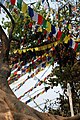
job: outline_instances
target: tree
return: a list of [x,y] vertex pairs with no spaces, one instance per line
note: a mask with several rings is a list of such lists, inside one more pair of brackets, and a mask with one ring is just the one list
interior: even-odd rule
[[[63,116],[68,115],[66,116],[70,116],[71,113],[70,112],[69,100],[67,92],[67,84],[69,83],[71,87],[72,96],[73,106],[74,114],[78,113],[79,111],[80,113],[80,103],[79,99],[80,93],[79,88],[80,90],[80,79],[79,81],[80,77],[80,61],[77,61],[75,58],[75,54],[73,50],[73,49],[70,48],[66,49],[66,51],[61,52],[60,48],[61,50],[61,48],[59,45],[57,49],[58,51],[58,55],[55,55],[58,57],[58,61],[59,67],[57,67],[54,69],[53,70],[50,76],[50,78],[49,83],[50,81],[53,85],[54,86],[60,84],[63,91],[63,95],[60,94],[60,98],[58,98],[59,102],[59,106],[60,105],[57,111],[58,111],[60,115],[62,114]],[[53,76],[54,74],[56,77],[57,78],[52,78]]]
[[10,74],[9,62],[8,61],[10,48],[10,44],[12,39],[12,35],[14,28],[15,24],[14,20],[11,15],[4,6],[0,3],[0,6],[6,11],[10,18],[12,23],[12,26],[9,33],[9,38],[8,38],[1,25],[0,26],[0,36],[2,47],[1,45],[0,58],[0,94],[1,92],[0,101],[0,119],[3,120],[30,120],[50,120],[48,119],[54,120],[58,119],[60,120],[64,119],[62,120],[78,120],[80,119],[80,115],[77,115],[71,118],[72,117],[66,118],[65,118],[58,116],[54,116],[50,114],[46,113],[41,113],[31,108],[18,100],[13,93],[9,87],[7,81],[7,79]]

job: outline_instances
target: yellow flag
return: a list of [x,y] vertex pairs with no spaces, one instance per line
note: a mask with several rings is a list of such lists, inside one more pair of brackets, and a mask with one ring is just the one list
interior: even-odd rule
[[14,50],[13,53],[16,54],[17,52],[17,50]]
[[68,42],[70,39],[70,35],[67,36],[67,34],[64,39],[64,43],[68,43]]
[[26,53],[26,49],[23,49],[23,52]]
[[47,21],[47,26],[46,30],[49,32],[51,32],[51,23]]
[[21,54],[22,54],[22,50],[19,50],[18,48],[18,53]]
[[27,9],[27,5],[24,1],[22,4],[22,12],[25,13],[26,13]]
[[72,28],[71,24],[69,24],[68,29],[70,30]]
[[41,26],[38,28],[38,32],[42,32],[42,27]]
[[57,46],[58,42],[54,42],[54,46]]

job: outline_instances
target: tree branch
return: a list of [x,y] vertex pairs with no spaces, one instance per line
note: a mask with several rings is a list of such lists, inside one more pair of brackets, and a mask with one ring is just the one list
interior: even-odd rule
[[9,33],[9,41],[11,41],[12,35],[15,25],[15,24],[14,20],[9,12],[4,5],[0,2],[0,6],[3,8],[10,18],[12,23],[12,25],[11,29]]
[[8,55],[7,51],[9,48],[9,40],[7,36],[1,26],[0,24],[0,34],[1,44],[2,44],[0,56],[1,56],[0,61],[1,63],[1,59],[3,63],[4,61],[4,59],[8,58],[8,57],[7,53]]
[[72,117],[65,118],[64,120],[80,120],[80,112],[79,114]]
[[2,44],[2,53],[1,51],[2,54],[3,62],[8,61],[9,52],[10,48],[10,44],[12,36],[13,31],[15,26],[15,24],[14,20],[9,12],[1,2],[0,1],[0,6],[3,8],[10,18],[12,23],[12,26],[9,33],[9,40],[8,38],[1,26],[0,24],[0,37]]

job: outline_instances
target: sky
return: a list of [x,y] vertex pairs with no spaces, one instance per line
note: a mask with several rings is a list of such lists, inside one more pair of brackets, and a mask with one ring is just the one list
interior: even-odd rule
[[[38,82],[38,78],[39,80],[43,80],[46,76],[50,74],[52,69],[52,66],[49,66],[45,67],[43,71],[39,72],[37,75],[32,78],[28,79],[25,83],[26,84],[24,84],[16,91],[15,92],[16,86],[17,86],[27,78],[27,76],[31,74],[27,73],[19,79],[13,83],[11,85],[10,83],[10,88],[12,89],[14,93],[18,98],[31,88],[35,86],[35,84],[39,83]],[[26,104],[36,109],[37,110],[42,112],[41,108],[42,110],[44,108],[44,104],[41,103],[45,103],[47,99],[48,100],[52,100],[53,103],[55,103],[57,97],[59,97],[59,93],[63,94],[62,93],[62,91],[60,85],[57,86],[59,87],[55,87],[54,85],[53,89],[51,88],[46,92],[45,92],[42,94],[41,94],[33,100],[30,102]],[[47,85],[43,83],[39,86],[38,86],[31,91],[29,92],[20,99],[20,101],[24,102],[24,103],[31,98],[32,98],[38,94],[42,91],[44,90],[44,88],[48,86],[49,85]],[[36,106],[35,102],[36,103],[38,104],[36,105],[40,105],[41,109],[38,108],[40,107],[34,107]],[[54,109],[59,106],[54,105]],[[56,62],[54,67],[57,65]]]

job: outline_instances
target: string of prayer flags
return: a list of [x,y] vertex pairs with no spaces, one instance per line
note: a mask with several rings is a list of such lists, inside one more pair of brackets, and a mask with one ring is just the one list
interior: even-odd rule
[[[40,66],[35,72],[36,73],[33,73],[29,76],[23,81],[16,86],[14,87],[16,88],[11,89],[15,91],[19,89],[29,78],[33,77],[41,71],[41,70]],[[38,79],[38,81],[35,85],[35,86],[31,88],[31,89],[24,93],[25,94],[26,94],[31,91],[35,88],[43,83],[47,78],[47,77],[43,79],[41,83],[40,79]],[[44,73],[42,76],[46,73],[45,72],[47,72],[48,68]],[[50,67],[49,65],[48,69],[49,67]],[[41,65],[42,67],[42,64]],[[49,76],[49,75],[48,74],[48,76]],[[23,96],[24,96],[24,95],[23,94]],[[20,96],[20,98],[21,98],[21,97]]]
[[[29,78],[33,77],[37,74],[42,70],[43,70],[44,66],[49,65],[50,62],[48,61],[51,60],[47,58],[46,57],[46,53],[45,56],[43,56],[44,57],[47,59],[45,59],[41,61],[42,63],[38,66],[37,65],[38,69],[36,71],[26,78],[26,80],[22,81],[19,85],[14,88],[15,90],[15,91],[21,87]],[[8,84],[10,84],[10,81],[14,79],[15,76],[16,79],[15,80],[19,78],[27,72],[29,71],[27,71],[30,67],[25,65],[24,70],[23,67],[18,71],[15,71],[13,72],[8,80]],[[35,62],[38,62],[39,60],[38,58],[34,63],[33,63],[32,61],[32,64],[38,64],[36,63]],[[39,59],[42,59],[42,57],[41,58]],[[49,56],[48,55],[48,57],[49,57]],[[44,62],[44,61],[45,61],[46,62]],[[46,63],[47,63],[47,64],[46,65]],[[36,68],[36,67],[35,66],[35,68]],[[17,69],[16,68],[16,70],[17,70]],[[42,62],[42,61],[43,61],[43,62]]]
[[43,91],[39,93],[25,102],[26,104],[30,102],[41,95],[42,94],[47,90],[43,90]]
[[47,92],[48,89],[50,89],[50,86],[46,87],[45,88],[45,89],[36,95],[25,102],[26,104],[30,102],[38,97],[45,92]]
[[31,17],[33,21],[37,22],[38,25],[42,25],[42,28],[45,29],[50,33],[52,29],[53,31],[54,29],[53,33],[55,34],[56,31],[55,28],[51,29],[52,25],[51,27],[51,23],[44,19],[43,16],[37,13],[29,6],[28,7],[29,16]]
[[45,92],[47,92],[47,90],[51,87],[49,86],[50,87],[45,87],[45,89],[36,95],[25,102],[26,104],[30,102],[38,97]]
[[[11,89],[15,91],[18,90],[26,81],[32,77],[33,78],[34,76],[37,75],[39,72],[43,70],[44,67],[42,63],[41,66],[36,71],[26,78],[24,81],[23,81],[18,85],[15,88]],[[36,88],[38,86],[38,84],[35,85],[34,88]],[[46,63],[44,63],[44,65],[46,65]],[[43,67],[41,70],[41,66]],[[40,80],[37,81],[40,82]],[[45,81],[45,79],[43,81]],[[49,65],[49,63],[48,64]],[[32,89],[34,89],[32,88]],[[14,89],[15,89],[15,90]],[[27,92],[26,92],[27,93]]]

